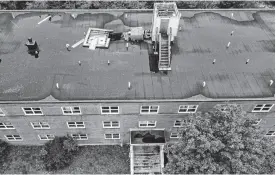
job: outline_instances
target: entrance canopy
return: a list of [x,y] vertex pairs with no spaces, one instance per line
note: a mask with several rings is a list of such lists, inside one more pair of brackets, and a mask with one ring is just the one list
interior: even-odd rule
[[130,131],[131,133],[130,144],[137,145],[144,145],[148,144],[153,145],[163,145],[165,142],[165,130],[163,129],[145,130],[138,130],[140,129],[134,130],[134,129]]

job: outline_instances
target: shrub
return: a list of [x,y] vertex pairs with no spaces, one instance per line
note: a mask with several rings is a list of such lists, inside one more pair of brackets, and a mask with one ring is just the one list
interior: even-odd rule
[[0,172],[2,175],[3,165],[4,163],[7,159],[9,154],[10,146],[8,143],[0,139]]
[[45,144],[44,149],[41,153],[41,155],[44,161],[45,166],[47,171],[53,171],[67,167],[71,163],[73,158],[75,154],[78,150],[78,147],[76,142],[73,138],[68,136],[64,137],[57,137],[53,140],[50,141]]

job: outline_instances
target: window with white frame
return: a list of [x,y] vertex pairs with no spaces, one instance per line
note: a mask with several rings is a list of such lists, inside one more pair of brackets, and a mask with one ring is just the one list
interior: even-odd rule
[[40,107],[25,107],[23,108],[22,108],[26,116],[27,115],[43,115],[43,113]]
[[264,135],[269,136],[275,136],[275,131],[269,131]]
[[108,133],[110,134],[105,134],[105,139],[120,139],[120,134],[116,133]]
[[1,108],[0,109],[0,116],[5,116],[5,114]]
[[88,140],[88,138],[87,134],[73,134],[71,135],[73,139],[78,140]]
[[101,109],[101,113],[104,114],[119,114],[119,106],[102,106]]
[[171,133],[170,138],[180,138],[178,133]]
[[39,139],[42,140],[53,140],[55,138],[54,135],[50,134],[46,134],[42,135],[38,135]]
[[119,121],[103,121],[103,128],[120,128],[120,124]]
[[180,120],[175,120],[174,125],[174,127],[182,127],[182,121]]
[[198,105],[180,105],[179,108],[178,113],[195,113],[197,111]]
[[154,121],[139,121],[139,127],[156,127],[156,123],[158,122]]
[[159,110],[159,106],[155,105],[151,105],[153,106],[141,106],[140,110],[140,114],[158,114]]
[[5,135],[6,139],[9,141],[22,141],[23,140],[21,136],[19,135]]
[[84,122],[67,122],[68,128],[85,128],[85,126]]
[[275,104],[258,104],[257,106],[256,104],[252,111],[253,112],[269,112],[274,105]]
[[76,106],[77,107],[66,106],[68,107],[61,107],[62,111],[64,115],[77,115],[81,114],[81,110],[80,107]]
[[34,130],[35,129],[50,129],[50,127],[48,123],[46,122],[31,122],[31,124]]
[[259,125],[262,120],[263,119],[256,119],[253,124],[254,125]]
[[0,129],[15,129],[13,125],[9,122],[2,122],[4,123],[0,123]]

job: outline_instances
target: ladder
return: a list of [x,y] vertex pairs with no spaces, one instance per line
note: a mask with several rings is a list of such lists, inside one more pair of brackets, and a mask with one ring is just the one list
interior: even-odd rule
[[166,34],[159,34],[159,61],[158,65],[159,71],[166,71],[171,70],[170,61],[171,63],[171,51],[170,40],[170,36]]

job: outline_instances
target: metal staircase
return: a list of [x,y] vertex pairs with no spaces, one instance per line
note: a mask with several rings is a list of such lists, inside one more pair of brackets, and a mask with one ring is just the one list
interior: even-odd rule
[[160,71],[164,71],[171,70],[171,60],[171,56],[170,36],[166,34],[159,34],[159,61],[158,66]]
[[159,49],[154,52],[155,55],[159,54],[158,55],[158,67],[159,71],[164,71],[162,72],[166,73],[171,70],[171,57],[172,59],[171,50],[171,43],[173,43],[174,42],[178,32],[179,26],[179,22],[181,17],[181,13],[178,11],[177,6],[175,2],[171,2],[165,3],[166,2],[162,3],[156,3],[154,4],[152,32],[151,38],[154,45],[154,49]]

